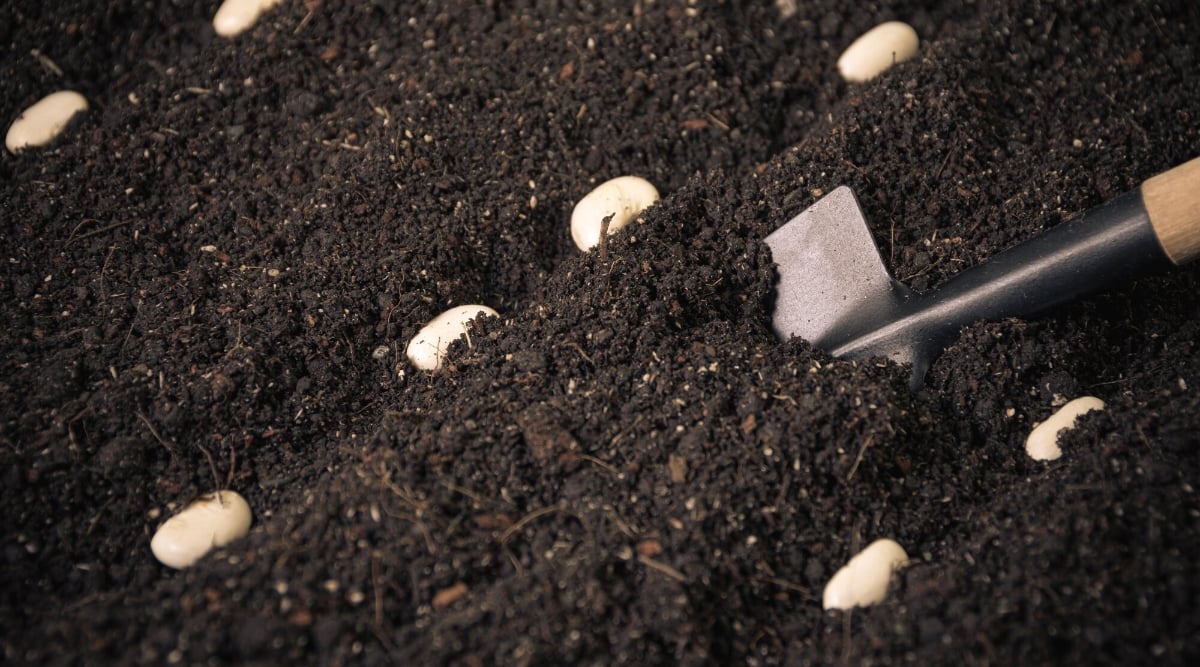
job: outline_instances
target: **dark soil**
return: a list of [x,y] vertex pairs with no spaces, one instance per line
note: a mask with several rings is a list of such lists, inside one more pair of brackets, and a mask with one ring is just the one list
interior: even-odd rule
[[[799,2],[787,18],[770,1],[285,2],[241,37],[221,40],[210,29],[217,2],[22,2],[0,7],[4,125],[49,91],[74,87],[93,104],[52,147],[0,157],[0,469],[3,563],[0,572],[0,644],[7,664],[895,664],[1195,664],[1200,658],[1200,349],[1200,270],[1187,268],[1059,309],[1045,319],[972,325],[935,365],[921,391],[910,392],[904,367],[833,360],[798,340],[781,344],[769,330],[776,270],[761,238],[840,183],[854,186],[892,272],[920,290],[1200,153],[1200,6],[1193,1]],[[151,533],[176,507],[226,482],[256,510],[251,534],[183,572],[162,567],[148,550]],[[578,253],[567,230],[572,205],[602,179],[636,173],[657,184],[665,198],[600,252]],[[855,551],[881,536],[897,539],[912,557],[883,604],[849,613],[822,611],[822,586]],[[864,86],[842,83],[833,65],[842,49],[874,23],[905,19],[923,36],[920,56]],[[462,303],[485,303],[502,313],[455,346],[445,373],[418,372],[402,354],[408,339],[437,312]],[[1062,439],[1063,459],[1036,463],[1024,454],[1024,437],[1061,402],[1084,394],[1109,403]]]

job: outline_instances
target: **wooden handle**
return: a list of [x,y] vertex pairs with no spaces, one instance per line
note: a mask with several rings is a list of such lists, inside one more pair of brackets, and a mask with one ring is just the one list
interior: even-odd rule
[[1141,187],[1144,205],[1155,233],[1169,259],[1176,265],[1182,265],[1200,256],[1200,157],[1145,180]]

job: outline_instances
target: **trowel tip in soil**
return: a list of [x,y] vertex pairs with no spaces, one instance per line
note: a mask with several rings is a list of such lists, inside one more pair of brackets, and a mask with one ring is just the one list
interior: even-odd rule
[[889,274],[878,251],[856,197],[849,186],[840,186],[764,239],[780,269],[772,325],[779,338],[801,337],[834,356],[861,359],[877,356],[887,357],[897,362],[913,364],[913,385],[919,385],[934,355],[907,339],[893,335],[884,325],[900,317],[902,304],[912,293]]

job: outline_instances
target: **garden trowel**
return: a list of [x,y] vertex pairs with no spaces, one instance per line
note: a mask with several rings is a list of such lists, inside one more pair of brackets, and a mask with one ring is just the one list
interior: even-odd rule
[[839,187],[765,238],[780,272],[772,326],[779,338],[801,337],[833,356],[855,359],[886,357],[912,366],[911,385],[917,389],[934,358],[957,337],[961,328],[976,321],[1030,316],[1087,293],[1107,290],[1150,271],[1184,264],[1200,255],[1200,162],[1200,157],[1146,180],[1141,186],[994,256],[926,292],[913,292],[894,279],[885,268],[854,194],[848,186]]

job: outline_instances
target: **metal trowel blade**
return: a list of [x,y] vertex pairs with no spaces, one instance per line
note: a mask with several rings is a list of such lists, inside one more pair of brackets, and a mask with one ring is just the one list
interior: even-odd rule
[[[854,334],[894,319],[910,292],[890,275],[884,265],[856,198],[849,186],[840,186],[765,238],[778,267],[779,279],[772,325],[777,335],[784,341],[794,336],[806,339],[815,346],[837,356],[839,348]],[[915,354],[907,345],[870,350],[849,356],[887,356],[901,363],[913,363]]]

